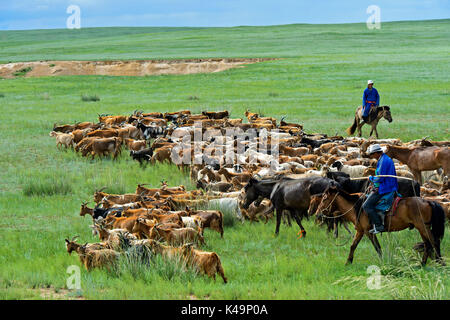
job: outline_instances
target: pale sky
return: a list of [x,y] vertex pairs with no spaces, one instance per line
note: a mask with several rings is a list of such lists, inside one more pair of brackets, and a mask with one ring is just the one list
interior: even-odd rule
[[381,11],[381,22],[388,21],[442,19],[450,18],[450,0],[444,0],[356,0],[342,1],[321,0],[317,1],[307,0],[158,0],[37,0],[0,0],[0,30],[42,29],[65,28],[67,18],[71,15],[65,12],[69,5],[79,5],[81,12],[81,27],[140,26],[202,26],[207,27],[211,26],[266,25],[301,23],[321,23],[319,24],[366,22],[369,16],[366,12],[369,5],[377,5]]

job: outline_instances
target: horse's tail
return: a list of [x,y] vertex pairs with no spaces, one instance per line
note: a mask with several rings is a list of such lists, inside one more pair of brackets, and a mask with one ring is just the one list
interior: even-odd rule
[[347,129],[346,131],[348,135],[352,135],[355,131],[357,127],[357,123],[356,114],[354,120],[354,121],[352,126],[348,128]]
[[436,243],[438,244],[443,237],[444,236],[445,228],[445,214],[444,210],[440,204],[434,201],[429,201],[430,204],[432,208],[431,225],[431,232],[433,236]]

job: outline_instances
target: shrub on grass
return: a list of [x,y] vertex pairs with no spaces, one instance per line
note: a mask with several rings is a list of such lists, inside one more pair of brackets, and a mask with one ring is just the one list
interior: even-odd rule
[[81,100],[86,102],[95,101],[100,101],[100,97],[97,95],[88,95],[84,94],[81,96]]
[[0,93],[0,98],[4,98],[6,96],[2,93]]
[[26,74],[32,70],[32,67],[25,67],[27,68],[23,68],[13,73],[13,75],[17,77],[21,76],[25,76]]

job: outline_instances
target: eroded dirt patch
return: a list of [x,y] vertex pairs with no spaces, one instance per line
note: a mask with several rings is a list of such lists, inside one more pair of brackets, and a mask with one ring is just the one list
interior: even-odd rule
[[48,287],[50,288],[44,288],[28,289],[28,290],[36,292],[38,292],[40,297],[46,300],[85,300],[85,298],[79,295],[75,294],[71,291],[66,289],[60,289],[56,290],[52,287]]
[[267,58],[239,59],[221,59],[195,59],[173,60],[134,60],[86,61],[47,61],[21,62],[4,64],[0,65],[0,77],[6,78],[27,77],[56,76],[79,75],[98,75],[121,76],[144,76],[148,75],[181,74],[208,73],[218,72],[237,67],[242,67],[246,64],[250,64],[273,59]]

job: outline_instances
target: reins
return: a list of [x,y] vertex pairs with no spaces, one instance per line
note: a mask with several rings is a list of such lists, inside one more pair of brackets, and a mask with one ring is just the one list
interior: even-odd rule
[[[364,194],[353,204],[353,206],[351,208],[344,213],[338,216],[334,216],[330,217],[325,215],[323,215],[324,218],[331,219],[337,219],[344,216],[353,209],[354,209],[358,201],[358,200],[362,198]],[[328,206],[325,210],[329,208],[333,204],[336,199],[336,198],[340,191],[337,191],[335,196]]]

